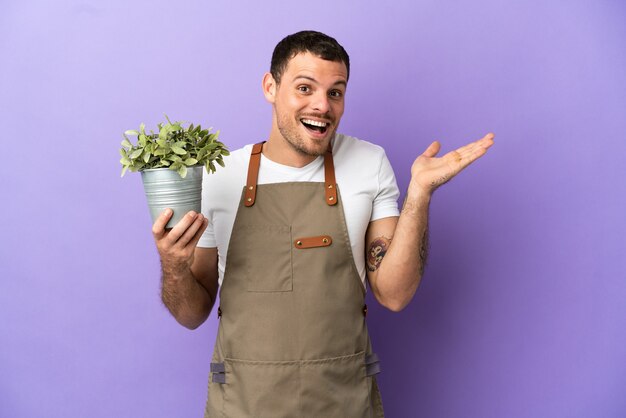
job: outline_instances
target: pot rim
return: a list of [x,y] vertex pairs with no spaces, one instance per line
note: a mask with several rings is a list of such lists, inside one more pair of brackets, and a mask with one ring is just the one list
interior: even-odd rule
[[[175,172],[176,172],[176,170],[172,170],[168,167],[157,167],[159,168],[142,169],[137,171],[142,172],[154,171],[165,170],[169,170]],[[187,169],[202,168],[205,166],[203,165],[197,164],[199,165],[188,166]]]

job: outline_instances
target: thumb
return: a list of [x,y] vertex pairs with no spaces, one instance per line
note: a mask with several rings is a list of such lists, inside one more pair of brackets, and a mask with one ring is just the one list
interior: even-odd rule
[[441,147],[440,143],[437,141],[433,141],[423,153],[422,155],[426,157],[435,157],[439,151]]
[[158,240],[162,238],[166,234],[165,226],[172,216],[174,212],[170,208],[166,208],[159,216],[153,225],[152,230],[155,239]]

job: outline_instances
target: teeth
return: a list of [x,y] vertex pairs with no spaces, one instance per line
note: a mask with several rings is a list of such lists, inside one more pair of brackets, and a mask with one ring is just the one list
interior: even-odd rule
[[305,119],[300,120],[304,123],[315,126],[322,127],[324,127],[328,124],[327,123],[323,122],[320,122],[312,120],[306,119]]

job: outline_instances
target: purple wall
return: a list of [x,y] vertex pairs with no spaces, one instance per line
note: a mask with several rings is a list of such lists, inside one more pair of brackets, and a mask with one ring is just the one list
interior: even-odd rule
[[399,315],[371,305],[370,325],[375,347],[383,359],[382,390],[389,417],[612,417],[626,417],[626,184],[626,6],[620,1],[363,1],[320,1],[307,5],[270,0],[241,6],[225,1],[7,1],[0,16],[0,116],[3,140],[0,263],[0,416],[10,418],[201,417],[216,317],[192,333],[177,325],[159,301],[159,267],[139,175],[119,179],[118,146],[123,131],[144,122],[153,127],[166,113],[172,118],[197,121],[220,128],[223,140],[233,148],[264,138],[269,131],[271,110],[261,95],[260,81],[276,42],[289,33],[309,27],[330,33],[346,46],[354,63],[342,131],[385,146],[402,189],[406,189],[410,164],[432,139],[439,139],[447,151],[494,130],[497,143],[485,158],[435,194],[431,218],[432,249],[427,274],[413,303]]

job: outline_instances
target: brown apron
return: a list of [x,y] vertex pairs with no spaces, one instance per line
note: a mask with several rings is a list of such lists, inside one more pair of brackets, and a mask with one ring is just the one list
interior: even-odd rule
[[324,157],[325,182],[296,182],[256,185],[263,143],[253,146],[248,171],[248,176],[234,224],[228,250],[224,281],[220,291],[219,326],[212,363],[205,417],[240,418],[254,417],[283,418],[313,417],[318,418],[383,418],[382,403],[374,375],[380,371],[377,356],[372,353],[366,322],[365,290],[355,265],[349,240],[342,204],[336,182],[330,146]]

